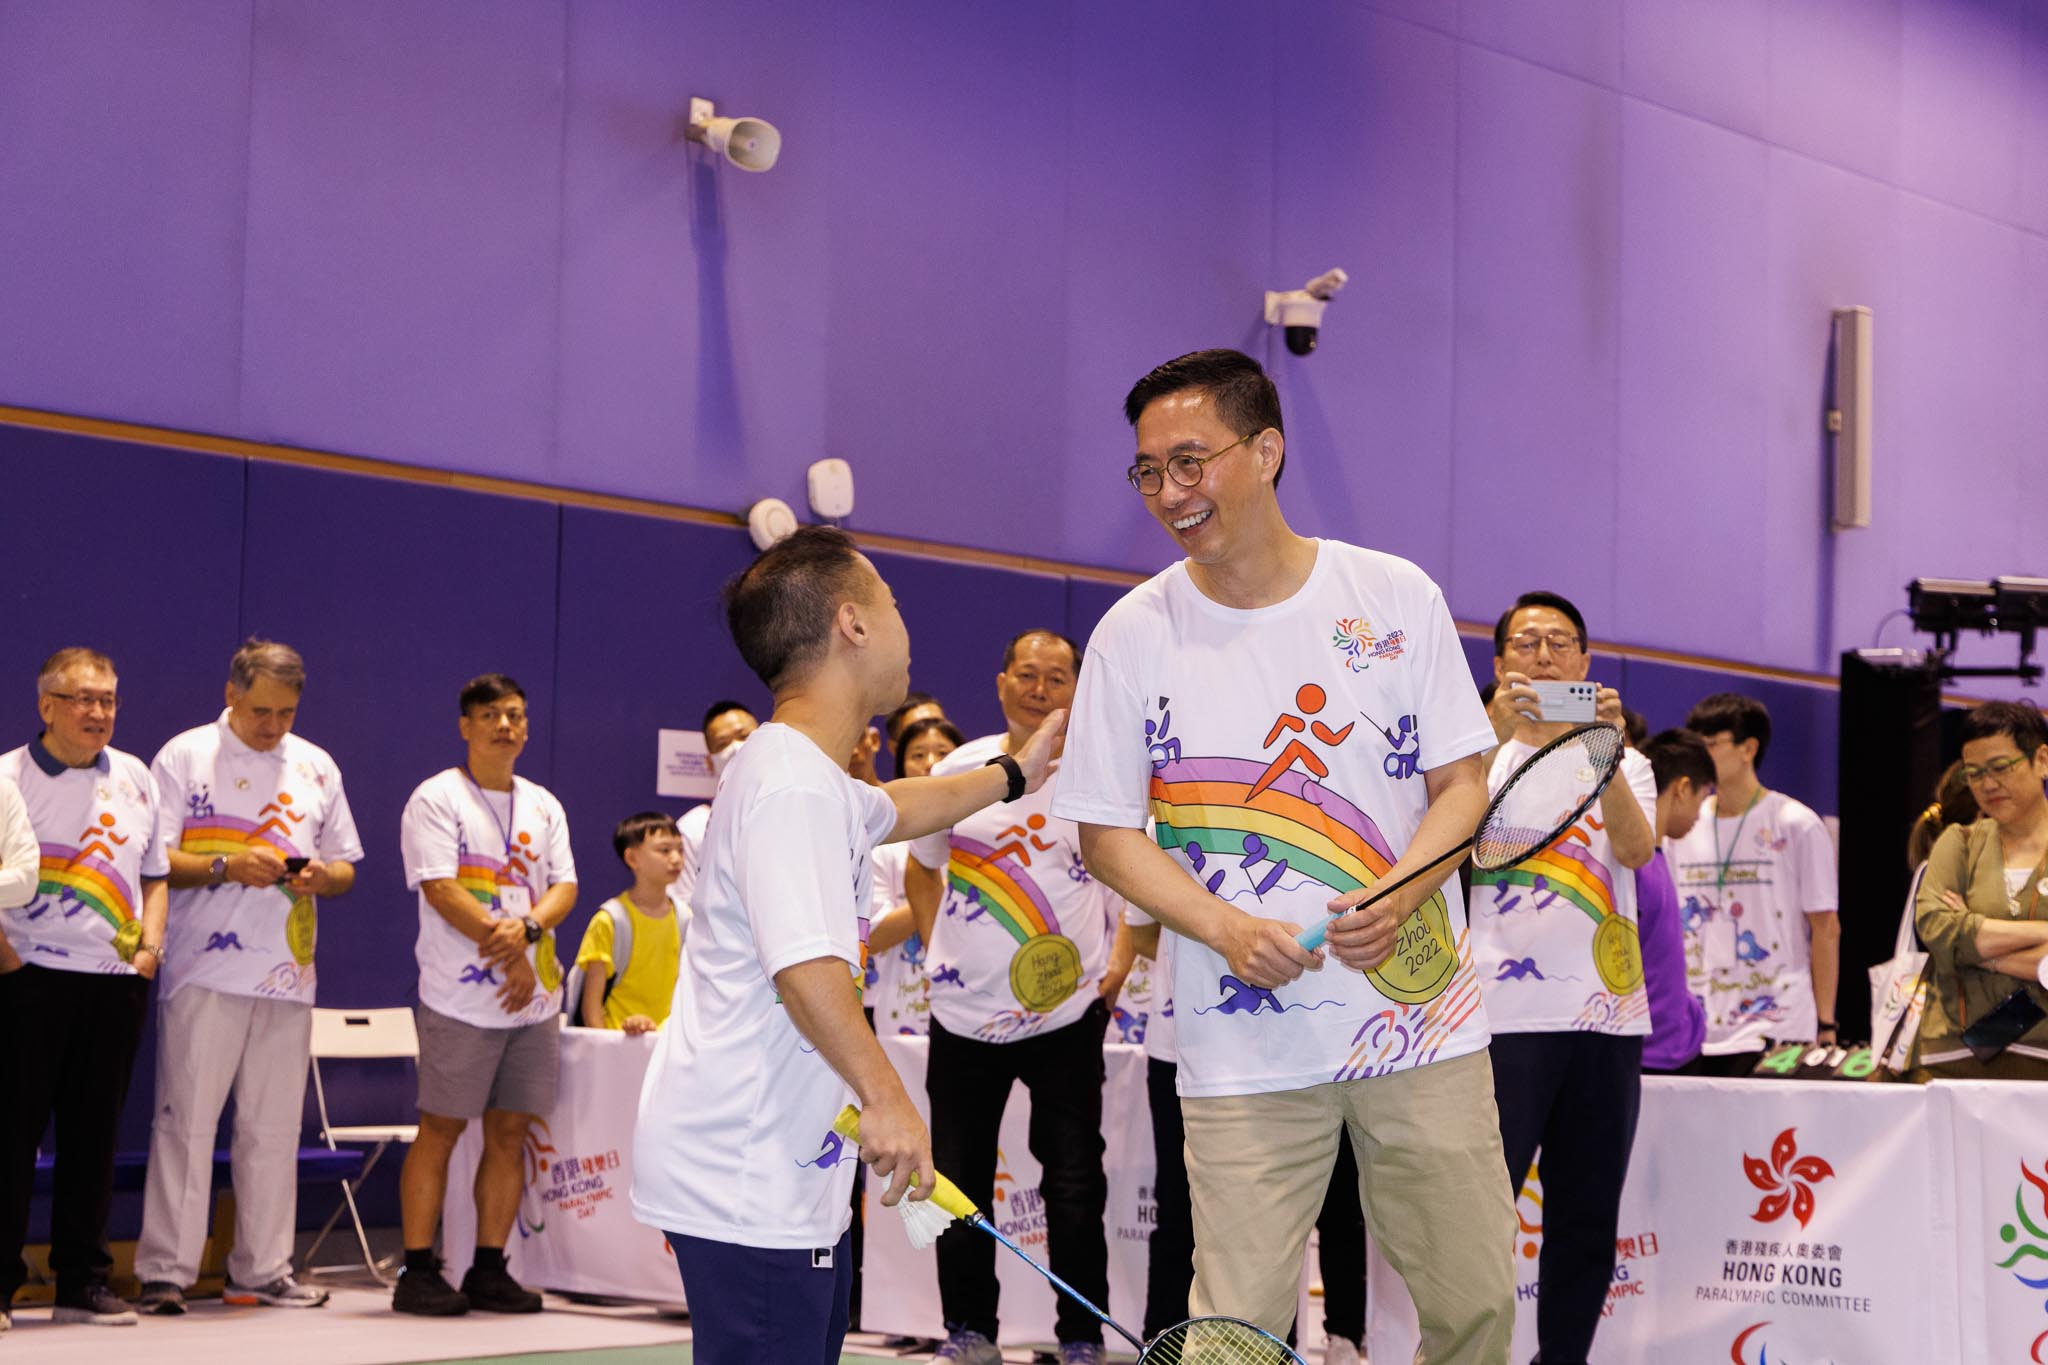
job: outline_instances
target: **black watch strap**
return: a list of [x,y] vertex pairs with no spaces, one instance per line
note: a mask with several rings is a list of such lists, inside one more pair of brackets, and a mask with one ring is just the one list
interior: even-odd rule
[[986,766],[999,766],[1005,770],[1008,782],[1008,789],[1003,801],[1014,802],[1025,794],[1026,781],[1022,768],[1013,757],[1007,754],[999,754],[987,761]]
[[530,915],[522,917],[527,942],[536,944],[543,935],[544,931],[537,919]]

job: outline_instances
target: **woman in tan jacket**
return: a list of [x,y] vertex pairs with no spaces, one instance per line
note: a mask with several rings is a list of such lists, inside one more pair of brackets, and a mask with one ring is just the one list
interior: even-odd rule
[[[1963,719],[1963,772],[1984,818],[1947,829],[1933,847],[1916,902],[1916,928],[1931,957],[1931,989],[1919,1037],[1918,1063],[1931,1078],[2048,1080],[2048,992],[2038,978],[2048,951],[2048,728],[2033,703],[1993,702],[1976,707]],[[1965,1031],[1999,1010],[2025,1009],[2023,994],[2041,1009],[2031,1026],[1995,1056],[1981,1062],[1962,1039]]]

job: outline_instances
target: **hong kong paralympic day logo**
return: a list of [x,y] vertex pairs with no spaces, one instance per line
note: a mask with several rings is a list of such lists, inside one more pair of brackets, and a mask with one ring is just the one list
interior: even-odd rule
[[1831,1164],[1819,1156],[1799,1156],[1795,1136],[1796,1129],[1787,1127],[1772,1142],[1768,1163],[1745,1152],[1743,1156],[1744,1173],[1751,1184],[1765,1194],[1750,1218],[1759,1223],[1775,1222],[1789,1211],[1803,1230],[1813,1216],[1816,1204],[1813,1186],[1835,1174]]
[[[2019,1284],[2037,1292],[2048,1290],[2048,1269],[2041,1263],[2048,1263],[2048,1178],[2048,1162],[2044,1162],[2042,1172],[2038,1174],[2023,1162],[2020,1166],[2021,1182],[2016,1184],[2013,1195],[2014,1221],[2000,1226],[1998,1234],[2001,1242],[2012,1249],[2005,1259],[1997,1262],[1998,1268],[2010,1271]],[[2048,1330],[2033,1339],[2028,1358],[2040,1365],[2048,1365],[2042,1350],[2048,1344]],[[2030,1185],[2037,1193],[2041,1214],[2031,1215],[2027,1206],[2026,1193]]]
[[[1760,1334],[1773,1324],[1768,1320],[1751,1324],[1740,1331],[1731,1344],[1729,1360],[1735,1365],[1796,1365],[1792,1361],[1780,1354],[1772,1354],[1768,1343]],[[1755,1353],[1754,1357],[1749,1353],[1753,1345]]]

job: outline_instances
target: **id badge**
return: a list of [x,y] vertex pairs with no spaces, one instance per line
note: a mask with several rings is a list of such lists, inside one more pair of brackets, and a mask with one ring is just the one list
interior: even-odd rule
[[532,898],[529,890],[523,883],[499,884],[497,888],[498,905],[502,915],[517,920],[532,914]]

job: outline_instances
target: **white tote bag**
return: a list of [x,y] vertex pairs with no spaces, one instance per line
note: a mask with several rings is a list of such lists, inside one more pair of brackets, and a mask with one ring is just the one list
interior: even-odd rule
[[1877,1064],[1897,1072],[1904,1071],[1918,1033],[1928,987],[1925,969],[1929,956],[1915,947],[1914,907],[1925,871],[1924,863],[1915,872],[1903,912],[1892,958],[1868,969],[1872,1007],[1871,1036],[1873,1049],[1888,1049]]

